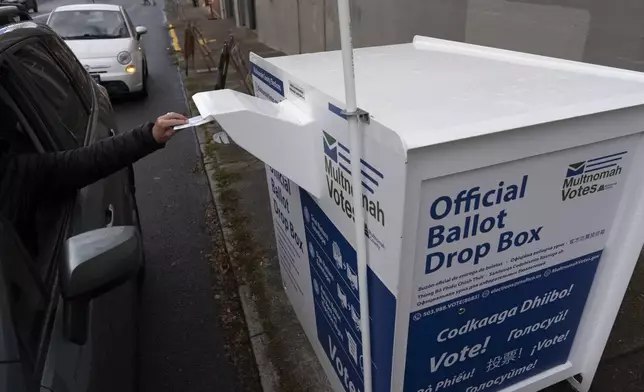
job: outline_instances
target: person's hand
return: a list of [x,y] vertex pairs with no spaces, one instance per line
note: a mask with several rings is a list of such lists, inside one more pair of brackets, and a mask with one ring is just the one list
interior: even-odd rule
[[152,130],[152,134],[154,138],[158,143],[163,144],[167,142],[174,134],[175,132],[173,129],[174,126],[182,125],[188,123],[188,119],[184,116],[180,114],[172,112],[168,112],[168,113],[159,117],[154,124]]

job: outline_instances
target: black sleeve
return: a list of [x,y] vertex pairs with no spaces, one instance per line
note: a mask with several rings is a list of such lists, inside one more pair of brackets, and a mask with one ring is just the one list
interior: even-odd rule
[[[129,132],[102,140],[89,146],[67,151],[55,153],[19,155],[13,155],[6,163],[6,170],[3,185],[8,186],[15,182],[22,182],[19,186],[24,195],[36,195],[59,194],[77,190],[95,182],[128,166],[143,157],[163,147],[163,145],[156,142],[153,137],[151,132],[153,124],[146,124]],[[13,177],[14,181],[7,182],[7,176]]]

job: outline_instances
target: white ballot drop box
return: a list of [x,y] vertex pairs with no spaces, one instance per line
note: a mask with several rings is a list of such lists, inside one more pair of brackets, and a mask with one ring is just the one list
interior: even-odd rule
[[[365,210],[374,391],[453,392],[537,391],[567,378],[580,391],[588,390],[643,243],[644,76],[640,73],[416,36],[413,43],[354,50],[358,107],[369,115],[363,117],[364,144],[361,169],[362,189],[352,189],[351,154],[344,103],[344,85],[340,51],[263,59],[251,55],[251,70],[256,98],[227,90],[195,94],[194,100],[202,116],[212,115],[238,144],[265,161],[282,279],[290,301],[336,392],[364,391],[358,284],[353,214],[357,207]],[[361,192],[362,206],[352,205],[352,192]]]

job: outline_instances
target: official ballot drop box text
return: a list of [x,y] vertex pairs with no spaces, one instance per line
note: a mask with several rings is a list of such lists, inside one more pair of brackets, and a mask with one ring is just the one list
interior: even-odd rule
[[[362,207],[366,211],[374,390],[416,392],[535,391],[581,373],[585,380],[575,387],[587,390],[630,277],[642,235],[633,231],[641,219],[644,77],[639,73],[419,37],[413,43],[355,50],[358,106],[370,114],[370,122],[363,125],[365,142],[362,164]],[[339,51],[267,59],[251,56],[254,95],[273,102],[290,101],[319,124],[319,151],[309,158],[323,163],[324,193],[317,199],[267,163],[266,169],[282,278],[289,298],[335,390],[363,391],[362,350],[353,214],[349,138],[343,108],[344,89]]]

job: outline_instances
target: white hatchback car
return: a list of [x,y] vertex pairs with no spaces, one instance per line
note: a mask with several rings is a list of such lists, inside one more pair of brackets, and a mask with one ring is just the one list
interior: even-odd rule
[[140,26],[134,27],[127,13],[121,6],[106,4],[79,4],[58,7],[52,11],[48,19],[47,23],[68,45],[85,68],[96,81],[107,89],[110,94],[119,94],[138,93],[144,96],[147,95],[147,81],[148,73],[146,57],[141,45],[141,36],[147,32],[147,28]]

